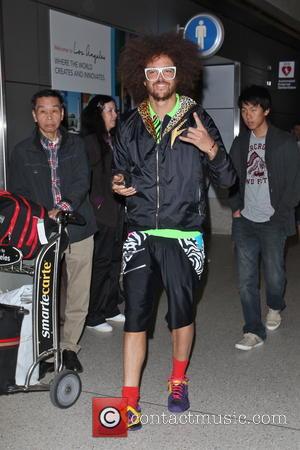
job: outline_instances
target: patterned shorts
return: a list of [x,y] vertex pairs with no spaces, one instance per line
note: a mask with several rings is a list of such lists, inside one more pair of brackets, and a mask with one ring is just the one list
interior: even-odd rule
[[166,317],[170,330],[186,326],[192,323],[195,317],[196,293],[204,266],[205,255],[201,233],[196,238],[178,239],[150,236],[142,232],[131,232],[124,244],[122,265],[123,279],[126,298],[125,317],[126,315],[125,331],[137,332],[147,330],[152,317],[153,309],[155,302],[155,296],[161,283],[166,292],[168,300],[168,311]]

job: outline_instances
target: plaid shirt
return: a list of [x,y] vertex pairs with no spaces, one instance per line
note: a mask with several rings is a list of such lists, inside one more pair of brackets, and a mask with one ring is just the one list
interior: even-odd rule
[[54,208],[65,211],[72,211],[71,205],[67,202],[62,200],[60,186],[60,179],[57,173],[58,163],[58,157],[57,153],[60,147],[61,143],[61,134],[59,133],[57,138],[54,142],[45,137],[44,135],[40,134],[40,142],[46,153],[51,173],[51,186],[54,204]]

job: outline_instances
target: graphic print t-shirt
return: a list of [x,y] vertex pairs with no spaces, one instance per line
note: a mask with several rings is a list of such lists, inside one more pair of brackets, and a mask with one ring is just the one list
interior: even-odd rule
[[265,137],[258,138],[251,132],[248,155],[247,164],[246,186],[245,187],[244,208],[241,212],[241,214],[248,219],[255,222],[267,222],[274,213],[274,210],[271,204],[270,197],[268,175],[267,168],[265,162]]

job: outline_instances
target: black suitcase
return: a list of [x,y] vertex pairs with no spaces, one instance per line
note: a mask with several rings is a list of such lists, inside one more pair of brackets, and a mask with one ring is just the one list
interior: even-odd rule
[[24,315],[28,311],[22,307],[0,304],[0,394],[7,393],[10,386],[15,386],[15,377],[18,351],[20,340],[21,327]]

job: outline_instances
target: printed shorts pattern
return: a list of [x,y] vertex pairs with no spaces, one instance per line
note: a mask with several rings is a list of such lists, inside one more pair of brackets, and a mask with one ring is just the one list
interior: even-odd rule
[[[200,280],[204,267],[205,255],[203,242],[201,233],[195,238],[177,239],[177,241],[186,255],[195,271]],[[145,242],[148,236],[146,233],[140,232],[130,232],[123,246],[122,269],[122,274],[125,275],[128,271],[126,269],[129,262],[136,253],[139,252],[145,251]],[[146,266],[144,264],[130,269],[129,271],[136,270]]]

